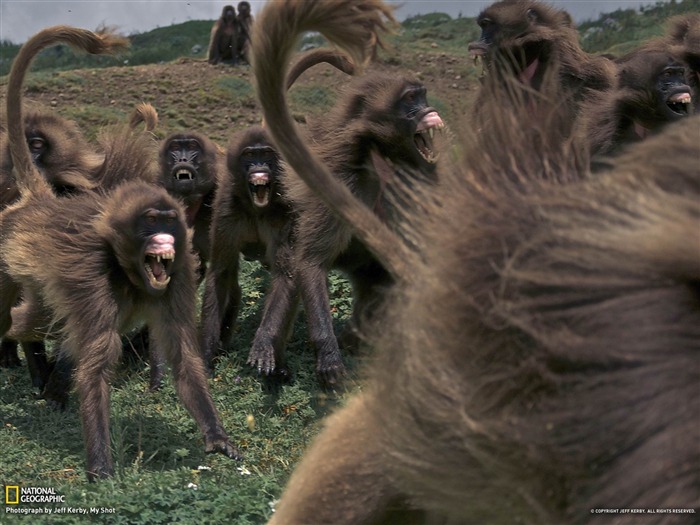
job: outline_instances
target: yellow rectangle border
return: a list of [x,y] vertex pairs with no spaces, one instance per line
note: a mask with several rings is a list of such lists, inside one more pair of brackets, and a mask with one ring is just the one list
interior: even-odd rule
[[[8,505],[14,505],[19,504],[20,494],[20,490],[19,486],[15,486],[5,485],[5,503]],[[15,497],[14,501],[10,501],[10,493],[11,489],[15,489]]]

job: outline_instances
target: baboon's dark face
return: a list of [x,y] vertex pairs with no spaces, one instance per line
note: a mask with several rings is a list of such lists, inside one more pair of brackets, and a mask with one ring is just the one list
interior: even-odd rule
[[222,17],[227,23],[231,23],[235,19],[236,15],[234,8],[231,6],[227,6],[224,10],[222,16]]
[[629,60],[621,60],[618,81],[621,89],[643,93],[648,106],[637,110],[639,119],[649,125],[674,121],[692,114],[692,104],[691,89],[687,82],[686,69],[682,64],[666,53],[652,52],[633,54]]
[[280,170],[278,154],[272,147],[264,143],[256,143],[243,149],[240,154],[236,171],[238,179],[237,183],[246,184],[252,204],[258,208],[263,208],[269,205],[276,189],[278,176]]
[[193,193],[196,189],[200,181],[198,176],[201,163],[202,151],[202,146],[195,138],[187,138],[185,139],[173,139],[169,141],[166,146],[167,154],[167,164],[169,168],[170,176],[166,183],[166,188],[174,194],[183,195]]
[[481,29],[480,39],[469,44],[468,49],[474,60],[483,59],[488,67],[495,67],[515,76],[523,83],[538,86],[552,57],[557,34],[561,29],[571,27],[571,20],[565,13],[535,2],[517,2],[510,0],[505,0],[494,4],[482,12],[477,18],[477,23]]
[[688,54],[686,60],[689,66],[690,73],[689,71],[690,76],[694,76],[694,82],[700,86],[700,55],[692,55]]
[[[421,84],[416,82],[403,80],[392,89],[387,90],[389,94],[387,99],[364,101],[365,107],[358,115],[357,119],[364,119],[367,123],[367,139],[382,156],[396,163],[406,164],[415,169],[429,171],[434,170],[438,155],[435,138],[437,133],[444,129],[444,124],[437,110],[428,105],[426,88]],[[370,81],[364,88],[370,90],[374,87]],[[360,98],[365,99],[361,93]]]
[[675,18],[672,22],[669,31],[669,44],[675,56],[681,59],[686,67],[686,78],[687,82],[691,87],[693,98],[692,100],[695,112],[700,112],[700,13],[690,13]]
[[107,261],[105,271],[118,273],[117,265],[136,289],[150,296],[160,296],[167,291],[172,277],[185,266],[189,255],[188,236],[182,206],[163,189],[147,184],[126,184],[116,189],[104,206],[105,212],[101,214],[96,223],[96,230],[102,234],[116,261]]
[[435,133],[443,129],[444,124],[437,110],[428,105],[426,88],[420,85],[413,85],[404,90],[398,102],[397,112],[399,119],[407,121],[407,128],[412,134],[414,147],[424,162],[434,164],[438,157],[434,143]]
[[203,198],[214,190],[215,185],[214,166],[208,165],[215,162],[211,152],[207,152],[203,144],[196,136],[185,134],[179,134],[166,140],[161,153],[161,164],[163,185],[168,192],[184,199],[188,209],[188,224],[192,224],[193,219],[197,212]]
[[139,269],[144,288],[149,295],[159,295],[165,292],[171,279],[174,269],[176,253],[176,240],[184,235],[176,211],[171,209],[162,210],[150,208],[145,210],[135,218],[133,230],[135,264]]
[[688,116],[691,112],[691,91],[689,86],[685,82],[685,68],[679,64],[671,64],[663,68],[657,78],[656,85],[656,90],[659,96],[659,111],[670,120],[676,120]]
[[239,2],[239,3],[237,7],[239,15],[244,17],[250,15],[250,12],[251,8],[249,3],[245,1]]

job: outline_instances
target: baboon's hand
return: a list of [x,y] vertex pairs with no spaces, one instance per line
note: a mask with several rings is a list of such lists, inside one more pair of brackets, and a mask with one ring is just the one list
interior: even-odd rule
[[205,442],[205,453],[220,453],[232,459],[241,461],[243,457],[240,451],[236,447],[232,445],[228,438],[224,436],[225,437],[207,438]]
[[248,356],[247,364],[254,366],[258,372],[267,375],[272,374],[275,369],[276,364],[275,361],[274,350],[271,344],[254,344]]

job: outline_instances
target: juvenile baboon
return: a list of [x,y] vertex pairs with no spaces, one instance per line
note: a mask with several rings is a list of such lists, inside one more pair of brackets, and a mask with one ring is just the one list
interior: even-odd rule
[[[434,179],[436,153],[432,139],[436,130],[444,126],[437,110],[428,106],[425,87],[416,80],[376,73],[353,80],[342,99],[313,132],[315,155],[323,160],[340,183],[337,190],[346,194],[348,204],[361,201],[360,209],[374,211],[370,218],[358,213],[358,220],[373,222],[362,230],[362,235],[391,235],[383,225],[385,221],[392,222],[391,187],[410,170],[421,172],[416,184],[431,184]],[[353,330],[379,305],[385,288],[391,285],[391,278],[384,267],[369,252],[362,236],[357,237],[349,225],[339,220],[317,195],[313,184],[307,185],[294,176],[285,178],[288,195],[299,215],[295,235],[296,276],[308,320],[311,341],[317,356],[316,372],[323,384],[334,384],[345,370],[332,326],[326,276],[332,268],[338,268],[350,277],[354,293]],[[329,40],[343,43],[348,34],[345,27],[364,14],[342,4],[294,1],[276,4],[277,8],[266,9],[264,23],[258,22],[259,31],[253,35],[254,65],[260,102],[266,107],[265,118],[285,158],[285,151],[297,153],[286,145],[291,140],[297,140],[289,130],[293,126],[283,96],[286,67],[296,35],[287,28],[296,27],[321,31]],[[355,53],[353,63],[360,66],[378,40],[377,32],[384,28],[384,17],[391,19],[391,9],[378,2],[368,2],[373,16],[365,29],[362,53]],[[280,329],[261,325],[261,329],[280,334]],[[274,369],[274,363],[262,363],[264,369]],[[398,258],[389,264],[400,265],[404,262]],[[313,158],[306,157],[303,162],[312,162]]]
[[238,26],[238,34],[236,48],[236,52],[238,56],[238,61],[248,64],[249,62],[249,50],[254,19],[251,12],[251,7],[249,2],[243,0],[238,3],[237,8],[238,12],[236,18]]
[[[212,260],[207,272],[202,311],[203,354],[210,365],[219,344],[228,345],[239,307],[241,293],[238,279],[240,254],[251,260],[258,260],[271,271],[271,286],[266,298],[263,319],[252,346],[249,361],[270,374],[277,363],[275,372],[283,377],[287,375],[283,355],[288,330],[293,322],[298,301],[291,258],[292,210],[283,193],[282,180],[284,173],[278,153],[263,128],[255,126],[233,136],[227,149],[227,170],[221,174],[214,209],[211,240]],[[271,325],[279,332],[271,333],[264,330]]]
[[646,50],[642,49],[618,59],[618,79],[616,88],[592,98],[582,108],[581,124],[584,136],[590,142],[591,155],[609,155],[618,151],[623,145],[644,139],[651,134],[658,132],[665,125],[690,115],[692,111],[691,90],[686,83],[685,67],[667,52]]
[[[583,51],[578,42],[578,35],[571,17],[567,12],[534,0],[501,0],[491,5],[479,14],[477,22],[481,29],[480,39],[469,44],[468,49],[473,58],[483,60],[487,74],[495,77],[497,81],[507,82],[513,78],[537,91],[548,84],[545,79],[552,77],[557,79],[556,84],[565,88],[556,90],[561,99],[557,103],[570,106],[572,123],[576,115],[579,104],[593,94],[606,90],[614,85],[615,65],[605,57],[591,55]],[[477,116],[483,99],[492,96],[482,87],[476,106]],[[545,104],[551,104],[551,97],[546,93]],[[526,94],[527,99],[534,100],[532,96]]]
[[204,275],[205,266],[210,257],[209,242],[209,233],[212,216],[212,204],[214,199],[219,163],[216,146],[205,136],[197,132],[187,131],[172,134],[164,140],[160,153],[160,182],[170,194],[179,197],[184,203],[187,214],[187,224],[194,229],[193,246],[200,259],[200,274]]
[[[547,120],[520,125],[528,105],[507,107],[497,89],[492,100],[493,127],[463,138],[464,157],[440,166],[440,184],[425,191],[407,192],[421,202],[429,192],[428,206],[406,206],[405,229],[416,257],[407,257],[405,267],[389,265],[398,281],[369,337],[378,352],[362,391],[328,421],[293,474],[269,523],[290,525],[305,524],[451,523],[599,524],[604,509],[697,509],[700,504],[700,448],[700,371],[696,363],[700,330],[700,248],[697,243],[697,222],[700,215],[700,180],[697,176],[697,140],[700,117],[684,119],[617,158],[612,171],[589,178],[571,145],[560,141]],[[275,104],[262,98],[264,115],[275,138],[279,127],[287,132],[284,157],[301,176],[325,193],[330,206],[349,223],[358,224],[358,214],[372,215],[351,203],[327,170],[321,169],[302,140],[270,112]],[[381,262],[408,254],[404,242],[387,243],[381,232],[364,237]],[[686,523],[687,515],[665,513],[652,516],[653,523]],[[277,15],[283,4],[275,1],[260,14],[261,28]],[[615,524],[639,523],[637,514],[614,514]],[[355,27],[359,47],[365,26],[361,17],[354,26],[346,22],[347,35]],[[255,65],[267,57],[254,37]],[[347,2],[369,17],[367,2]]]
[[238,61],[238,56],[237,52],[239,33],[239,28],[235,10],[232,5],[226,5],[223,9],[220,17],[214,24],[211,30],[208,52],[208,62],[213,65],[223,62],[236,65]]
[[[141,320],[150,327],[151,343],[168,357],[179,397],[204,434],[205,449],[239,459],[240,454],[227,438],[208,390],[205,370],[199,354],[195,317],[196,270],[181,204],[163,189],[132,179],[98,195],[79,195],[58,199],[33,163],[25,138],[21,104],[22,83],[32,59],[44,48],[62,42],[97,55],[123,49],[127,41],[110,33],[98,34],[65,26],[56,26],[41,31],[22,46],[11,68],[7,97],[8,132],[11,153],[23,206],[12,206],[2,212],[3,235],[0,244],[0,337],[6,334],[14,322],[11,311],[21,291],[39,299],[49,312],[60,339],[61,352],[69,354],[76,366],[75,378],[80,399],[80,412],[87,453],[86,475],[90,481],[113,474],[109,443],[109,375],[121,352],[120,334]],[[132,133],[119,139],[121,155],[107,156],[100,171],[112,172],[101,180],[116,180],[138,176],[131,173],[135,163],[141,162],[141,171],[155,170],[153,144],[142,135]]]

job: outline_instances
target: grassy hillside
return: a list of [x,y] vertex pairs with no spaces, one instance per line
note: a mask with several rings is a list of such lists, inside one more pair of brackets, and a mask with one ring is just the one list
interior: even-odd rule
[[[131,49],[125,54],[118,57],[102,57],[76,56],[62,46],[45,51],[37,60],[35,70],[59,70],[116,66],[120,64],[137,65],[167,62],[183,57],[195,58],[205,56],[210,32],[213,21],[199,20],[174,25],[131,36]],[[663,29],[663,21],[670,16],[692,11],[700,11],[700,0],[674,0],[670,2],[658,2],[639,9],[620,9],[579,25],[584,48],[590,52],[624,52],[643,40],[661,33]],[[394,38],[396,45],[437,42],[448,48],[464,47],[479,34],[473,18],[461,17],[453,19],[445,13],[433,13],[409,18],[403,22],[401,34]],[[0,43],[0,75],[6,75],[20,45],[4,41]]]
[[669,2],[657,2],[641,8],[638,12],[634,9],[619,9],[613,12],[601,15],[597,20],[583,23],[578,26],[584,50],[591,52],[605,52],[620,55],[630,51],[649,38],[657,36],[663,32],[664,22],[669,17],[690,12],[700,12],[700,0],[685,0],[679,1],[673,0]]

